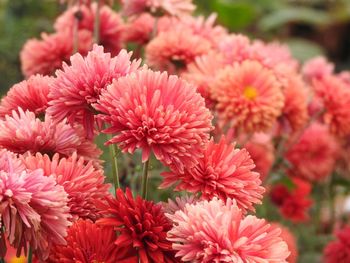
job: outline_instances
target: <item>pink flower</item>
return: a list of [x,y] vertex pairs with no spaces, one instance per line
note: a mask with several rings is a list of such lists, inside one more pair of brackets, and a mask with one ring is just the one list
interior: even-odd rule
[[185,208],[186,204],[195,204],[198,200],[195,195],[184,195],[186,196],[176,197],[174,201],[170,199],[169,198],[167,203],[163,203],[163,207],[166,213],[173,214],[177,211],[179,210],[183,210]]
[[[73,52],[73,40],[68,31],[64,31],[49,35],[44,33],[41,36],[43,40],[31,39],[26,42],[21,51],[20,56],[22,71],[25,76],[28,77],[35,74],[50,75],[54,73],[56,69],[61,68],[63,61],[68,61]],[[79,31],[79,44],[78,51],[84,55],[91,48],[92,40],[92,36],[90,32],[84,31]]]
[[330,63],[325,57],[319,56],[314,58],[313,58],[305,62],[303,67],[302,69],[302,73],[305,79],[310,82],[314,79],[320,79],[326,76],[331,76],[334,70],[334,64]]
[[32,153],[38,152],[52,156],[56,153],[58,153],[64,156],[69,156],[75,152],[80,156],[82,156],[89,160],[97,160],[101,152],[93,142],[88,140],[83,136],[81,127],[72,128],[64,119],[62,122],[55,123],[47,114],[44,119],[46,120],[42,121],[38,118],[36,118],[34,113],[28,111],[24,112],[20,107],[17,112],[13,111],[12,116],[6,116],[4,120],[0,120],[0,146],[16,153],[22,154],[28,151]]
[[328,244],[327,245],[324,250],[324,262],[327,263],[345,263],[350,261],[350,249],[349,245],[350,241],[349,239],[350,235],[350,227],[348,225],[336,233],[336,235],[337,239],[332,241]]
[[184,69],[185,69],[188,64],[194,61],[196,57],[206,54],[212,50],[211,43],[203,37],[193,34],[190,29],[176,28],[175,29],[162,32],[151,41],[146,47],[146,60],[148,65],[158,70],[165,70],[171,73],[175,73]]
[[48,95],[52,99],[49,103],[48,113],[57,121],[67,118],[70,123],[77,121],[83,125],[89,138],[93,138],[94,128],[94,119],[95,111],[92,106],[93,103],[96,103],[101,93],[113,80],[126,75],[138,69],[140,61],[130,61],[131,53],[128,54],[125,50],[121,51],[118,56],[112,58],[110,53],[104,53],[103,47],[95,45],[92,51],[88,53],[87,57],[83,58],[80,54],[73,55],[70,60],[70,65],[64,64],[63,69],[56,72],[57,76]]
[[133,42],[142,45],[146,43],[151,39],[151,35],[154,29],[153,28],[155,25],[154,18],[148,13],[143,13],[138,16],[130,17],[132,18],[128,19],[128,23],[124,26],[123,35],[123,40],[126,42]]
[[[117,55],[121,49],[122,45],[123,22],[119,14],[112,9],[106,5],[101,5],[99,13],[99,44],[103,46],[105,50],[113,55]],[[78,26],[78,30],[84,30],[88,31],[92,34],[94,30],[94,24],[96,12],[97,5],[95,3],[91,5],[74,6],[66,11],[60,16],[57,19],[53,27],[59,32],[69,31],[71,36],[73,36],[74,26],[77,15],[79,19]]]
[[225,200],[228,198],[236,199],[237,204],[244,212],[247,210],[254,210],[253,204],[260,204],[264,190],[261,185],[261,181],[258,173],[252,171],[255,166],[248,152],[244,149],[240,150],[235,148],[235,144],[229,144],[223,136],[218,144],[215,144],[213,140],[209,142],[204,152],[204,156],[198,159],[198,164],[193,167],[185,167],[184,173],[180,173],[175,171],[161,173],[165,180],[160,187],[167,187],[178,182],[176,189],[180,191],[185,190],[192,193],[201,193],[201,198],[208,200],[215,196]]
[[31,172],[24,171],[20,173],[0,171],[0,220],[3,224],[5,228],[5,235],[13,246],[17,248],[20,253],[23,246],[25,250],[30,246],[35,254],[42,260],[45,260],[48,256],[50,249],[53,244],[65,244],[64,238],[67,234],[66,230],[69,225],[69,209],[67,206],[67,195],[62,186],[56,185],[56,180],[52,177],[45,177],[42,170],[39,169]]
[[290,252],[290,254],[286,261],[289,263],[296,263],[298,258],[298,248],[297,241],[295,237],[291,231],[286,227],[282,225],[279,223],[271,223],[272,226],[281,230],[281,234],[280,235],[283,241],[285,241],[287,245]]
[[278,263],[285,263],[289,253],[286,243],[280,237],[280,230],[275,228],[268,224],[263,219],[259,219],[254,216],[243,217],[242,212],[238,207],[233,199],[229,199],[225,202],[216,198],[212,200],[199,202],[195,204],[185,206],[184,210],[179,210],[173,215],[167,215],[173,222],[174,226],[168,233],[168,238],[173,244],[173,249],[178,251],[176,256],[181,258],[182,261],[199,262],[255,262]]
[[25,166],[21,160],[19,159],[17,155],[5,149],[1,149],[0,152],[0,171],[11,172],[19,173],[25,170]]
[[27,110],[34,112],[37,115],[44,114],[46,109],[48,105],[48,95],[51,83],[53,82],[53,78],[48,76],[34,75],[28,79],[16,84],[7,92],[6,96],[2,98],[0,105],[0,116],[3,117],[6,115],[11,115],[12,111],[17,110],[20,106],[24,111]]
[[166,73],[155,72],[144,69],[120,78],[102,92],[100,99],[95,107],[105,115],[100,115],[101,119],[112,125],[102,132],[116,134],[108,143],[116,143],[122,151],[132,153],[137,149],[142,149],[142,162],[148,161],[151,152],[164,164],[172,167],[180,171],[184,171],[184,166],[189,167],[193,166],[202,155],[202,149],[207,141],[212,128],[211,123],[212,116],[204,104],[204,99],[198,94],[193,86],[175,76],[170,76]]
[[314,123],[308,128],[304,132],[296,143],[290,147],[286,155],[287,160],[291,163],[292,167],[289,172],[293,175],[312,181],[322,181],[327,177],[328,177],[333,170],[337,158],[338,146],[337,142],[333,136],[328,131],[326,126],[318,123]]
[[281,114],[284,103],[284,97],[282,92],[281,85],[277,80],[274,73],[256,61],[245,61],[241,64],[236,64],[233,66],[228,66],[220,71],[215,82],[212,87],[212,95],[218,101],[217,108],[219,116],[224,122],[232,122],[232,126],[247,132],[267,131],[273,126],[277,118]]
[[251,43],[250,42],[249,38],[243,35],[239,34],[230,34],[230,35],[224,38],[219,44],[219,49],[220,51],[223,55],[227,64],[231,64],[235,62],[243,62],[243,61],[248,59],[252,59]]
[[70,212],[74,220],[79,218],[95,220],[100,217],[99,210],[96,206],[96,202],[100,202],[104,201],[104,198],[109,195],[110,184],[104,184],[105,177],[102,169],[94,167],[92,162],[86,162],[83,157],[78,157],[75,152],[70,158],[62,158],[60,159],[58,154],[56,154],[51,158],[47,155],[43,155],[38,153],[35,155],[30,155],[24,158],[23,162],[29,170],[43,169],[45,176],[53,176],[58,184],[63,186],[68,195],[68,205],[70,208]]

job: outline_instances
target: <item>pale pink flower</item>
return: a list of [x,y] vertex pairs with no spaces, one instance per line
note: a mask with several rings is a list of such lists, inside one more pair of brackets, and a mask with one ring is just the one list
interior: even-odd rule
[[194,34],[189,29],[175,28],[175,29],[162,32],[156,37],[146,46],[146,60],[148,65],[155,69],[167,71],[170,73],[175,73],[184,69],[185,69],[188,64],[194,61],[196,57],[209,53],[213,49],[209,41],[202,37]]
[[278,117],[281,115],[284,104],[284,98],[280,82],[278,82],[273,72],[258,62],[254,61],[245,61],[241,64],[236,63],[234,66],[228,66],[219,71],[215,82],[212,86],[212,97],[218,101],[217,106],[219,117],[225,122],[231,122],[234,127],[240,130],[248,132],[253,132],[266,131],[271,129]]
[[48,106],[48,95],[50,87],[54,79],[51,77],[39,75],[33,75],[28,79],[16,84],[10,88],[5,97],[1,98],[0,109],[0,116],[3,117],[11,114],[13,110],[17,110],[20,106],[24,111],[27,110],[34,112],[37,116],[38,115],[44,114],[46,109]]
[[24,246],[25,252],[29,245],[35,254],[39,259],[44,260],[48,257],[50,249],[53,244],[65,244],[65,237],[67,233],[67,228],[70,224],[69,219],[70,217],[67,205],[67,195],[62,186],[57,185],[54,178],[44,176],[42,170],[39,169],[31,172],[20,172],[22,173],[0,171],[0,218],[5,228],[5,235],[9,240],[10,243],[20,251]]
[[184,196],[177,196],[175,199],[175,200],[168,199],[168,202],[166,202],[162,203],[164,210],[166,213],[173,214],[177,211],[179,210],[183,210],[185,208],[186,204],[195,204],[199,199],[194,195],[186,195]]
[[202,155],[202,148],[207,141],[212,128],[211,123],[212,116],[205,106],[204,99],[198,94],[193,86],[175,76],[169,76],[166,72],[162,73],[144,69],[118,79],[103,92],[95,108],[106,115],[100,115],[103,120],[110,124],[110,127],[103,132],[116,135],[108,143],[116,143],[122,151],[132,153],[137,149],[142,149],[142,162],[148,161],[151,152],[164,164],[183,171],[184,166],[188,167],[193,166]]
[[213,140],[208,143],[204,152],[204,156],[198,159],[198,164],[193,167],[185,167],[183,174],[175,171],[161,173],[165,180],[160,187],[167,187],[173,184],[178,183],[175,189],[180,191],[184,190],[195,194],[201,193],[201,199],[210,199],[215,196],[225,200],[229,198],[235,199],[238,205],[244,212],[248,210],[254,210],[253,204],[261,204],[262,195],[265,189],[261,186],[261,181],[258,173],[252,171],[255,167],[254,163],[249,154],[245,149],[235,149],[235,144],[229,144],[223,136],[218,144],[215,144]]
[[326,76],[332,75],[334,70],[334,64],[330,63],[325,57],[319,56],[314,58],[313,58],[305,62],[302,69],[302,73],[304,77],[307,81],[311,81],[314,79],[320,79]]
[[292,232],[286,227],[280,224],[281,223],[277,223],[273,222],[275,223],[271,223],[272,226],[281,230],[281,234],[280,235],[281,237],[286,243],[290,252],[290,254],[287,259],[287,262],[290,263],[296,263],[298,258],[298,246],[296,238]]
[[243,61],[248,59],[252,59],[251,43],[248,37],[241,34],[230,34],[230,35],[224,38],[219,44],[219,49],[220,51],[223,55],[227,64],[231,64],[235,62],[243,62]]
[[[73,39],[68,31],[51,34],[47,34],[43,33],[41,36],[43,40],[33,39],[29,39],[23,47],[20,54],[21,66],[23,74],[27,77],[35,74],[50,75],[54,73],[56,69],[61,68],[64,61],[68,61],[73,52]],[[79,32],[78,39],[79,37],[79,42],[78,51],[84,55],[90,50],[92,43],[92,36],[90,32],[84,30]]]
[[44,122],[37,118],[36,118],[34,113],[28,111],[24,112],[20,107],[17,112],[13,111],[12,116],[7,115],[4,120],[0,120],[0,146],[16,153],[22,154],[28,151],[32,153],[38,152],[52,156],[56,153],[58,153],[64,156],[69,156],[75,152],[80,156],[84,156],[87,160],[97,160],[101,152],[93,142],[85,138],[82,133],[81,127],[72,128],[65,120],[57,123],[52,120],[53,119],[46,114]]
[[0,171],[20,173],[26,169],[25,166],[22,161],[18,158],[17,154],[11,152],[6,150],[7,149],[1,149],[0,152]]
[[177,251],[176,257],[181,257],[182,261],[195,263],[218,262],[255,262],[278,263],[287,263],[286,259],[289,255],[287,244],[281,239],[280,235],[281,231],[273,227],[264,220],[251,215],[243,217],[242,212],[238,207],[233,199],[229,199],[225,202],[216,198],[212,200],[199,202],[195,204],[185,206],[184,210],[177,211],[174,215],[166,214],[173,222],[174,226],[168,233],[168,238],[173,244],[173,249]]
[[62,158],[60,159],[58,154],[56,154],[51,158],[47,155],[43,155],[39,153],[25,157],[23,161],[27,169],[32,170],[43,169],[45,176],[53,176],[58,184],[63,186],[68,195],[68,205],[70,208],[70,212],[74,220],[79,218],[95,220],[100,217],[99,214],[99,210],[96,206],[96,202],[103,202],[105,197],[109,195],[110,184],[104,184],[105,177],[102,169],[98,168],[95,168],[92,162],[86,162],[83,157],[78,157],[76,153],[68,158]]
[[131,53],[127,53],[124,49],[115,57],[111,57],[111,53],[104,53],[103,47],[95,45],[93,49],[85,58],[78,54],[73,55],[70,60],[70,65],[64,63],[63,69],[56,72],[56,77],[49,94],[50,99],[48,113],[57,121],[67,118],[70,123],[78,122],[84,125],[88,138],[92,138],[94,133],[94,126],[95,122],[94,115],[97,113],[91,104],[96,103],[101,93],[113,80],[126,75],[138,69],[141,61],[130,61]]

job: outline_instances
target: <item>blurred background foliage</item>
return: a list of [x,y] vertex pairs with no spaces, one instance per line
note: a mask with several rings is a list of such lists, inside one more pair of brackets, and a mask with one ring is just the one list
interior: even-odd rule
[[[334,61],[338,69],[349,67],[350,63],[350,0],[233,0],[196,0],[198,14],[208,14],[215,11],[218,15],[218,22],[228,28],[233,32],[241,32],[257,38],[268,40],[279,40],[288,44],[295,56],[302,61],[319,54],[324,54]],[[64,10],[64,6],[60,5],[58,0],[0,0],[0,83],[1,93],[5,92],[10,86],[23,78],[20,71],[19,54],[21,48],[26,40],[33,37],[39,37],[41,32],[51,32],[53,19]]]

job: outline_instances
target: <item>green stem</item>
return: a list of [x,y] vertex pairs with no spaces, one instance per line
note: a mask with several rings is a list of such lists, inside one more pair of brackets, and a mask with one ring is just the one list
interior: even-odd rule
[[27,260],[28,263],[32,263],[32,250],[30,246],[29,249]]
[[96,10],[94,24],[94,42],[97,44],[99,44],[100,24],[100,1],[98,0],[96,0],[96,6],[97,4]]
[[142,179],[142,195],[141,195],[143,199],[146,199],[147,197],[147,193],[148,177],[148,172],[149,164],[149,160],[147,160],[144,164],[143,168]]
[[[109,147],[109,152],[111,160],[112,167],[112,171],[113,181],[115,188],[120,188],[119,178],[118,165],[117,156],[117,152],[116,145],[114,144],[110,144]],[[109,136],[106,138],[109,139],[110,139]]]
[[335,195],[333,183],[333,174],[331,174],[328,188],[329,194],[328,198],[329,202],[330,220],[330,233],[332,233],[333,232],[333,228],[336,220],[336,212],[334,203]]

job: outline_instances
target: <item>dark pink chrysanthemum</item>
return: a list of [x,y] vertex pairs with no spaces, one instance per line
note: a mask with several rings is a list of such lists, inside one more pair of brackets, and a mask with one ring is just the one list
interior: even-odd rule
[[333,241],[330,242],[325,248],[323,253],[324,255],[324,262],[327,263],[345,263],[350,262],[350,227],[348,226],[347,226],[340,230],[336,233],[337,239]]
[[318,123],[314,123],[304,131],[299,140],[295,144],[291,146],[286,155],[287,160],[291,163],[292,167],[289,172],[295,176],[301,177],[307,180],[314,181],[323,181],[326,177],[330,175],[334,168],[335,163],[337,159],[338,145],[336,140],[329,132],[326,126]]
[[[112,9],[106,5],[101,5],[99,11],[99,44],[103,46],[105,50],[113,55],[117,55],[121,49],[122,45],[123,21],[119,14]],[[95,3],[91,5],[78,6],[74,6],[70,8],[60,16],[57,19],[53,27],[59,32],[69,31],[72,36],[73,34],[75,21],[77,16],[79,19],[78,26],[78,30],[86,30],[92,33],[94,32],[94,24],[96,12],[97,5]]]
[[164,214],[163,209],[161,204],[155,204],[151,201],[144,200],[139,196],[134,198],[131,192],[128,188],[125,193],[121,189],[117,189],[115,198],[107,198],[108,204],[103,212],[104,218],[99,219],[96,224],[111,227],[119,234],[115,239],[115,243],[118,247],[120,256],[126,250],[131,256],[124,262],[139,262],[143,263],[154,262],[161,262],[168,263],[179,262],[175,258],[171,243],[166,239],[167,233],[172,227],[171,223]]
[[52,175],[56,180],[58,184],[63,186],[68,195],[68,205],[70,208],[70,212],[74,220],[79,218],[95,220],[100,217],[99,210],[96,206],[96,201],[102,202],[109,194],[110,184],[104,184],[105,177],[102,170],[94,167],[91,161],[87,163],[82,156],[79,159],[75,152],[70,158],[62,158],[60,159],[58,154],[56,154],[51,158],[47,155],[43,155],[38,153],[35,155],[28,155],[23,161],[27,169],[32,170],[43,169],[45,177]]
[[97,160],[101,152],[94,143],[83,136],[81,127],[72,128],[65,120],[57,123],[52,120],[53,119],[46,114],[44,122],[37,118],[36,118],[34,113],[28,111],[24,112],[20,107],[17,112],[13,111],[12,116],[7,115],[4,120],[0,120],[0,146],[16,153],[22,154],[28,151],[32,153],[38,152],[52,156],[56,153],[58,153],[64,156],[69,156],[75,152],[80,156],[82,156],[89,160],[92,159]]
[[212,49],[211,43],[203,37],[193,34],[190,29],[176,28],[173,30],[169,30],[161,33],[151,41],[149,43],[146,47],[146,60],[148,65],[158,70],[165,70],[171,73],[183,70],[188,64],[194,61],[196,57],[209,53]]
[[46,109],[48,106],[48,97],[50,86],[53,81],[52,77],[38,75],[34,75],[28,79],[14,85],[2,99],[0,105],[0,116],[3,117],[11,114],[13,110],[17,110],[20,106],[24,111],[27,110],[34,112],[37,115],[44,114]]
[[82,123],[89,138],[93,138],[94,126],[94,119],[95,111],[92,106],[93,103],[96,103],[101,93],[113,80],[126,75],[138,69],[140,61],[130,61],[131,54],[124,50],[121,51],[118,56],[112,58],[110,53],[104,53],[103,47],[95,45],[92,51],[84,58],[79,54],[72,56],[70,65],[64,64],[63,69],[56,72],[57,76],[53,84],[49,94],[50,99],[48,112],[56,121],[67,118],[70,123],[77,121]]
[[47,259],[52,244],[65,244],[66,229],[70,225],[69,220],[69,209],[67,205],[67,195],[62,186],[57,185],[54,178],[44,176],[42,170],[39,169],[31,172],[24,171],[20,173],[0,171],[0,220],[5,228],[5,235],[9,240],[10,243],[20,251],[23,247],[26,249],[30,246],[35,254],[42,260]]
[[334,66],[332,63],[328,62],[326,58],[320,56],[311,59],[305,62],[302,69],[302,73],[305,79],[310,82],[314,79],[321,79],[326,76],[332,75],[334,70]]
[[185,190],[194,193],[201,193],[201,198],[208,200],[215,196],[225,200],[228,198],[232,198],[236,200],[238,205],[244,212],[247,210],[254,210],[253,204],[261,203],[262,195],[265,189],[261,186],[261,181],[258,173],[251,171],[255,166],[248,152],[244,149],[235,149],[235,144],[229,144],[223,137],[217,145],[212,140],[208,143],[204,152],[204,156],[198,159],[198,164],[193,167],[185,167],[184,173],[172,172],[161,173],[165,180],[160,187],[167,187],[178,182],[175,190]]
[[233,66],[228,66],[220,71],[215,82],[212,87],[212,95],[218,101],[217,108],[219,112],[219,117],[226,122],[232,122],[233,126],[244,131],[249,132],[265,131],[271,128],[281,113],[284,103],[284,97],[282,92],[281,85],[277,80],[273,72],[266,68],[256,61],[245,61],[241,64],[236,64]]
[[67,230],[68,234],[66,238],[67,243],[66,245],[54,246],[50,254],[50,256],[47,262],[52,263],[89,263],[96,262],[113,263],[118,262],[117,247],[114,243],[116,236],[113,227],[102,227],[95,224],[89,220],[78,220]]
[[[22,71],[25,76],[28,77],[35,74],[50,75],[54,73],[56,69],[62,68],[62,62],[68,61],[73,51],[73,40],[68,31],[64,31],[49,35],[43,33],[41,36],[43,40],[31,39],[26,42],[21,51],[20,55]],[[92,43],[92,37],[91,33],[83,30],[79,32],[79,45],[78,50],[82,55],[86,54],[88,50],[90,50]]]
[[153,152],[156,158],[166,165],[183,172],[184,166],[189,167],[193,166],[202,154],[202,148],[207,141],[212,128],[211,123],[212,116],[205,106],[204,99],[198,94],[193,86],[175,76],[170,76],[166,73],[155,72],[145,69],[118,79],[103,92],[95,108],[105,114],[100,117],[112,126],[103,132],[107,133],[116,134],[108,143],[116,143],[122,151],[132,153],[137,149],[142,149],[142,162],[148,161],[151,152]]
[[267,224],[265,220],[252,216],[243,217],[242,212],[238,207],[234,200],[229,199],[225,202],[216,198],[212,200],[199,202],[195,204],[185,206],[184,210],[179,210],[173,215],[167,215],[173,222],[174,226],[168,233],[168,238],[173,244],[173,249],[177,251],[176,257],[181,257],[182,261],[195,263],[224,262],[248,262],[287,263],[286,259],[289,255],[287,244],[280,237],[280,230]]
[[291,231],[286,227],[282,225],[279,223],[271,223],[272,226],[281,230],[281,234],[280,235],[283,241],[285,241],[288,247],[289,252],[290,250],[290,255],[288,256],[287,261],[289,263],[296,263],[298,258],[298,250],[297,241],[295,237]]

